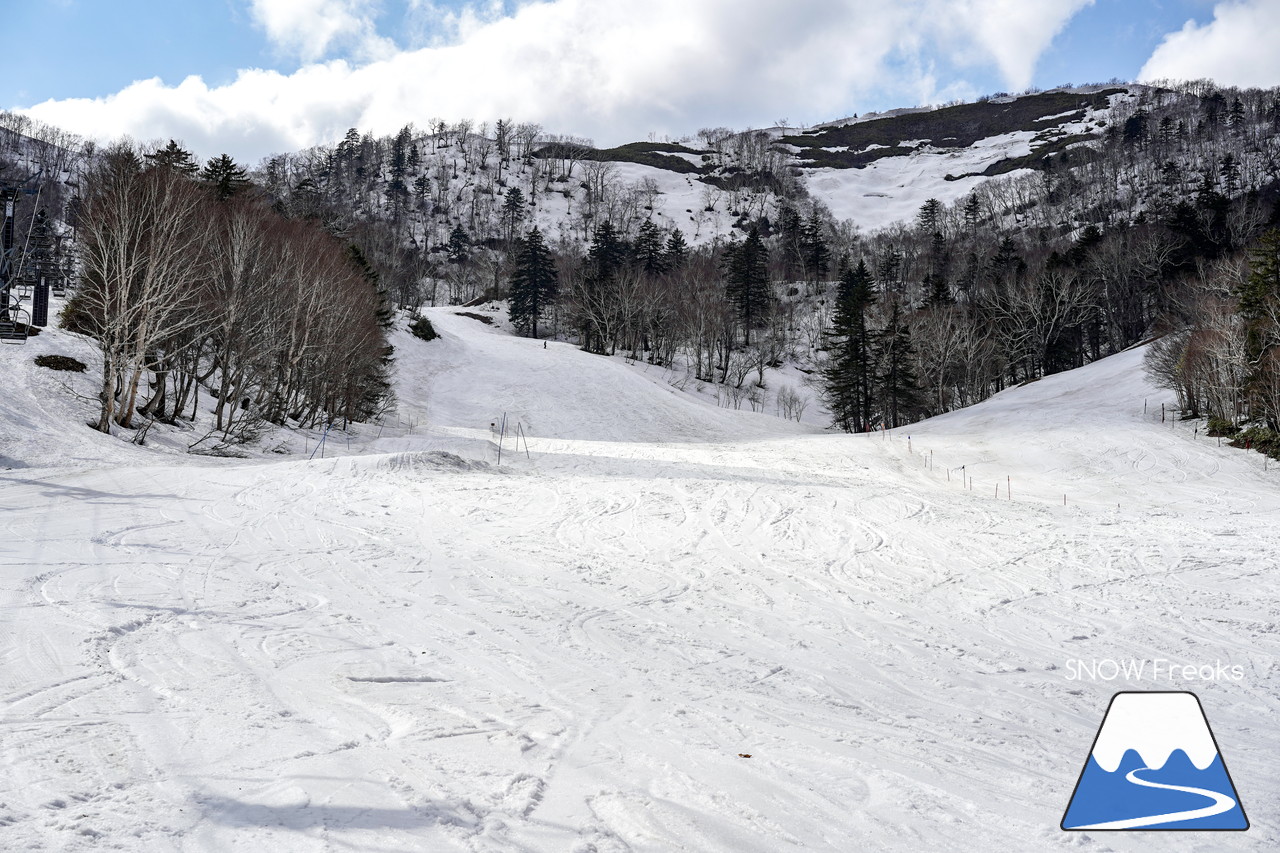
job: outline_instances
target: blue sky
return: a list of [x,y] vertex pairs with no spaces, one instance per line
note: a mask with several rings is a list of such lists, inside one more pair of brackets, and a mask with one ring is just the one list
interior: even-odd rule
[[[211,82],[230,82],[238,68],[274,63],[269,44],[237,2],[226,1],[167,3],[150,0],[64,0],[13,1],[2,15],[7,28],[37,37],[11,40],[4,78],[9,106],[31,104],[50,99],[105,96],[137,80],[159,76],[173,83],[190,74],[201,74]],[[56,61],[50,62],[50,44],[57,44]]]
[[1162,2],[1143,0],[1100,0],[1093,5],[1082,9],[1056,38],[1039,60],[1036,71],[1036,85],[1047,88],[1065,83],[1101,82],[1116,77],[1125,80],[1135,80],[1143,66],[1167,34],[1181,28],[1189,19],[1204,24],[1212,21],[1214,3],[1201,0],[1166,0]]
[[[58,62],[48,63],[48,42],[43,38],[9,40],[4,78],[8,106],[27,106],[49,99],[107,96],[135,81],[157,76],[174,85],[189,75],[201,75],[210,86],[231,83],[241,68],[268,68],[286,72],[296,70],[303,63],[272,43],[263,27],[257,24],[248,0],[10,0],[15,7],[0,14],[5,30],[27,34],[58,32]],[[431,14],[415,10],[415,4],[401,0],[370,5],[378,33],[406,49],[424,46],[432,40]],[[462,0],[443,0],[432,5],[441,12],[457,11],[468,5]]]
[[4,29],[30,37],[7,39],[0,107],[18,108],[83,135],[104,139],[127,133],[141,139],[180,138],[206,158],[224,150],[250,162],[270,153],[330,141],[351,125],[383,132],[435,117],[539,121],[548,131],[583,135],[605,145],[654,135],[678,137],[710,125],[763,126],[783,117],[806,124],[859,112],[963,98],[996,91],[1152,76],[1210,77],[1238,85],[1279,85],[1280,0],[842,0],[608,0],[490,0],[208,0],[177,3],[146,0],[27,0],[3,12]]

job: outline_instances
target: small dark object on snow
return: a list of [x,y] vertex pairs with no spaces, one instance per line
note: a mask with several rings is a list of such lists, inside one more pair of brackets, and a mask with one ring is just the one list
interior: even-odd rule
[[425,341],[429,341],[433,340],[439,336],[428,319],[422,315],[413,319],[409,328],[411,333],[417,337]]
[[750,758],[753,756],[750,754],[744,753],[740,753],[739,752],[738,757],[743,758]]
[[471,312],[455,312],[455,315],[477,320],[486,324],[487,325],[492,325],[494,321],[492,317]]
[[35,365],[55,370],[62,371],[83,372],[87,369],[87,365],[75,358],[59,355],[41,355],[34,359]]

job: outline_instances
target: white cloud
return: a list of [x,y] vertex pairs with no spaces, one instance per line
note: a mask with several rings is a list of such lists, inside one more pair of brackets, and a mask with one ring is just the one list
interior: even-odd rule
[[1210,78],[1223,85],[1268,87],[1280,84],[1280,3],[1275,0],[1247,0],[1247,2],[1221,2],[1214,7],[1214,19],[1203,26],[1189,20],[1181,30],[1168,34],[1141,70],[1139,80]]
[[276,47],[307,62],[312,62],[327,56],[334,47],[350,47],[363,58],[382,58],[394,52],[394,43],[377,36],[373,24],[374,4],[368,0],[251,0],[250,9],[253,18]]
[[1093,4],[1094,0],[1052,0],[1037,2],[1025,0],[958,0],[947,4],[944,25],[949,29],[957,30],[970,40],[974,49],[994,59],[1010,89],[1024,90],[1031,84],[1036,63],[1055,37],[1079,11]]
[[[336,139],[350,126],[387,134],[411,121],[423,127],[430,117],[533,120],[552,131],[588,136],[604,145],[644,138],[649,133],[681,135],[705,126],[764,126],[783,116],[810,123],[859,111],[868,97],[902,106],[938,101],[973,91],[958,69],[999,70],[1010,89],[1026,86],[1037,57],[1073,14],[1093,0],[902,0],[890,4],[875,0],[791,0],[610,0],[555,0],[520,4],[507,16],[497,1],[456,16],[419,1],[418,11],[445,23],[448,41],[355,65],[342,61],[309,64],[293,74],[245,70],[229,85],[211,88],[194,76],[171,88],[155,80],[141,81],[108,98],[43,102],[27,111],[35,117],[93,137],[181,138],[204,156],[226,151],[243,160]],[[253,0],[260,21],[276,43],[308,56],[324,56],[343,41],[369,43],[373,7],[365,0]],[[334,12],[324,25],[306,20],[302,8]]]

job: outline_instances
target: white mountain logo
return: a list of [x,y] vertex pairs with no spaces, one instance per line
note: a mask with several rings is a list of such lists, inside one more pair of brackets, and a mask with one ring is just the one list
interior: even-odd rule
[[1197,696],[1189,692],[1120,692],[1113,696],[1061,824],[1063,830],[1246,830],[1250,826]]

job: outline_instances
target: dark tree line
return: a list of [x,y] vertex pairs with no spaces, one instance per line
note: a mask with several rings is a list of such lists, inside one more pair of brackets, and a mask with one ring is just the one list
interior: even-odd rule
[[[1205,266],[1197,287],[1187,292],[1178,310],[1178,322],[1150,349],[1146,361],[1147,370],[1157,382],[1175,390],[1185,415],[1210,418],[1210,431],[1222,435],[1234,435],[1243,427],[1254,425],[1246,434],[1272,455],[1280,455],[1280,228],[1273,227],[1258,236],[1245,251],[1230,253]],[[1272,225],[1280,224],[1280,217],[1274,217]]]

